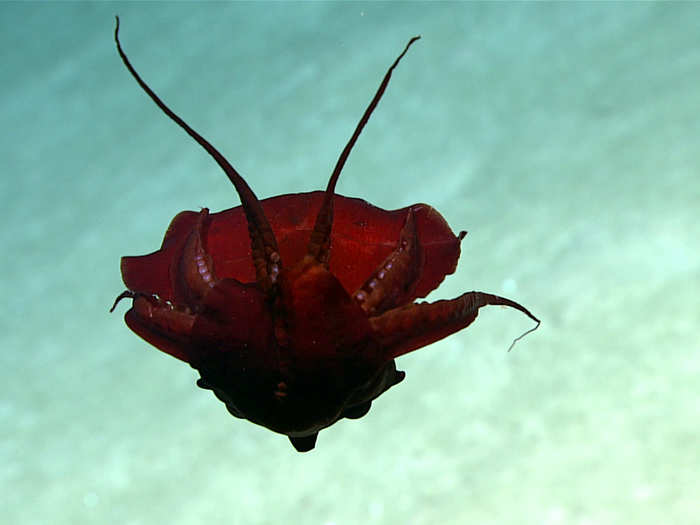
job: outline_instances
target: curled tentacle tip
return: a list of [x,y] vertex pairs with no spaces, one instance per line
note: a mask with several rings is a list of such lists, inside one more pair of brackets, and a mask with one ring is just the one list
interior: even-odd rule
[[533,320],[535,320],[537,324],[532,328],[526,331],[522,334],[513,340],[507,351],[510,352],[517,342],[529,334],[533,332],[538,329],[541,323],[541,321],[535,317],[531,316]]
[[118,304],[122,299],[128,298],[132,298],[132,299],[136,297],[136,294],[130,291],[131,290],[127,290],[123,292],[122,292],[115,300],[112,306],[109,311],[111,313],[114,311]]
[[420,35],[416,35],[409,40],[405,48],[404,53],[405,53],[412,44],[421,38],[421,36]]

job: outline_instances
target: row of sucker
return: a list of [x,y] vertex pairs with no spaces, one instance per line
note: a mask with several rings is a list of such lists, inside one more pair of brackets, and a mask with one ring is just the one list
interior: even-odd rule
[[366,281],[364,285],[356,292],[354,296],[357,301],[362,307],[366,302],[371,294],[380,293],[384,290],[377,288],[382,280],[384,280],[387,275],[391,271],[394,266],[394,262],[406,249],[408,245],[407,240],[402,239],[399,246],[397,248],[389,257],[387,261],[376,271],[373,277]]

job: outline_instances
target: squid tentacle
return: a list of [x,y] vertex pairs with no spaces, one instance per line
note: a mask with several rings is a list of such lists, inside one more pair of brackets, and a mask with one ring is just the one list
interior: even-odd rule
[[518,340],[539,327],[541,321],[517,302],[496,295],[475,291],[471,291],[451,300],[443,300],[432,303],[414,303],[390,310],[379,316],[370,318],[370,323],[388,359],[395,358],[437,341],[469,326],[476,318],[481,307],[489,305],[507,306],[519,310],[537,323],[535,327],[529,330],[514,340],[508,350],[510,350]]
[[401,231],[397,247],[386,258],[358,290],[352,295],[369,316],[376,316],[397,305],[403,304],[411,298],[421,274],[424,261],[423,250],[418,239],[413,211],[409,209],[404,225]]
[[172,120],[197,142],[213,158],[226,174],[238,193],[247,220],[257,283],[269,296],[273,293],[282,265],[275,236],[258,198],[243,178],[237,171],[213,145],[192,128],[168,107],[140,76],[130,62],[122,48],[119,39],[119,17],[116,17],[116,24],[114,36],[119,54],[125,66],[140,86],[157,106]]
[[317,215],[314,227],[312,232],[307,251],[316,261],[327,267],[330,247],[330,237],[333,220],[333,198],[337,181],[347,159],[360,134],[384,93],[394,70],[409,48],[421,36],[415,36],[409,40],[403,51],[389,68],[375,94],[357,125],[351,137],[341,153],[329,180],[321,207]]

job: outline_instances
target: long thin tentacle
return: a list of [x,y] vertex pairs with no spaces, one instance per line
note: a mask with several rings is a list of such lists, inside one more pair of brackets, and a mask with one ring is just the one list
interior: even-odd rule
[[333,198],[338,178],[351,151],[365,125],[379,102],[390,80],[393,71],[410,47],[421,36],[411,38],[404,49],[387,71],[378,89],[359,122],[353,134],[341,153],[330,178],[325,192],[325,196],[317,217],[308,248],[308,254],[315,258],[319,263],[327,265],[330,245],[330,236],[333,219]]
[[541,321],[519,303],[506,298],[487,293],[472,291],[451,300],[443,300],[432,303],[414,303],[390,310],[377,317],[370,318],[370,322],[377,338],[387,354],[387,358],[394,358],[435,342],[467,327],[476,319],[479,309],[488,305],[498,305],[510,307],[518,310],[536,322],[536,326],[515,339],[508,350],[510,351],[516,342],[539,327]]
[[257,281],[263,290],[269,293],[274,285],[280,270],[281,264],[276,239],[259,201],[255,194],[243,178],[215,147],[194,130],[168,107],[148,85],[142,79],[133,67],[122,48],[119,39],[119,17],[117,16],[114,36],[118,51],[123,63],[140,86],[160,109],[189,135],[201,146],[205,149],[224,171],[234,186],[239,196],[246,215],[251,243],[253,260],[256,270]]

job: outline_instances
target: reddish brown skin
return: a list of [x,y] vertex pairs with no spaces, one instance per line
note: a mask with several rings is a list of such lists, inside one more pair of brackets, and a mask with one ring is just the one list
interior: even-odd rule
[[124,65],[152,100],[214,158],[232,182],[243,205],[217,213],[184,211],[173,218],[160,249],[148,255],[122,258],[121,271],[127,290],[116,299],[113,309],[122,298],[134,300],[124,319],[134,332],[159,349],[189,364],[200,372],[199,387],[212,390],[232,414],[286,435],[300,453],[314,448],[318,432],[343,418],[360,418],[369,411],[372,401],[406,376],[395,367],[395,358],[441,339],[470,325],[484,305],[503,305],[522,311],[539,325],[539,320],[518,303],[492,294],[471,291],[451,300],[416,304],[456,269],[463,232],[456,236],[441,215],[427,204],[417,204],[389,212],[361,200],[335,195],[335,185],[351,149],[382,96],[395,67],[418,36],[411,39],[389,70],[340,156],[325,191],[283,195],[259,201],[243,178],[210,143],[173,113],[138,75],[120,46],[118,17],[114,37]]

